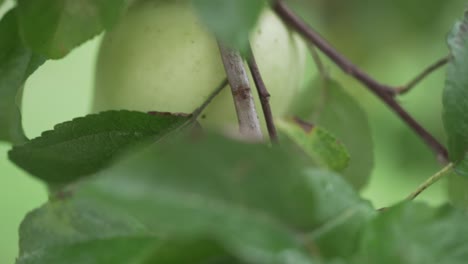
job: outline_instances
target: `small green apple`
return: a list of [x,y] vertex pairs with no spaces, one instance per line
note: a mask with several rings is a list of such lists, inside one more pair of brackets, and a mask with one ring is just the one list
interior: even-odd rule
[[[226,76],[215,37],[208,32],[197,16],[189,0],[175,0],[169,1],[148,0],[135,2],[121,22],[111,31],[106,34],[102,42],[97,63],[93,112],[114,109],[126,109],[131,110],[191,113],[202,104]],[[257,28],[252,32],[251,39],[252,48],[262,75],[271,95],[272,112],[276,116],[283,115],[300,88],[304,80],[308,51],[306,45],[298,36],[290,32],[286,25],[270,10],[265,10],[261,16]],[[230,127],[237,124],[233,100],[229,89],[225,89],[207,108],[200,119],[203,127],[224,126]],[[257,113],[262,113],[257,99]],[[253,91],[256,99],[256,91]]]

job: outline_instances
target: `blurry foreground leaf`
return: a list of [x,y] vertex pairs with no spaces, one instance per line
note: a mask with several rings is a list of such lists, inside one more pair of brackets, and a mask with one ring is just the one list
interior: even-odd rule
[[79,200],[67,201],[50,203],[30,213],[23,222],[20,229],[20,255],[16,264],[46,264],[59,263],[82,264],[100,264],[104,263],[123,264],[131,263],[136,264],[159,263],[171,264],[198,263],[240,263],[228,255],[218,244],[208,240],[178,241],[168,239],[163,234],[159,235],[150,232],[138,220],[122,214],[116,215],[102,207],[97,210],[93,206],[83,205]]
[[[155,235],[161,234],[167,239],[178,241],[215,241],[231,255],[248,263],[280,263],[303,264],[322,263],[311,249],[316,243],[303,238],[306,233],[321,230],[319,236],[313,238],[319,242],[323,238],[325,248],[347,248],[357,243],[354,228],[341,224],[336,226],[345,226],[340,237],[333,234],[334,226],[323,229],[330,221],[338,222],[351,210],[364,212],[360,223],[364,223],[375,213],[367,202],[361,200],[350,185],[340,177],[332,173],[315,169],[307,169],[293,156],[279,148],[242,143],[214,136],[184,140],[180,138],[163,141],[130,155],[92,177],[88,178],[75,187],[64,201],[59,200],[51,203],[62,204],[60,211],[70,208],[66,204],[104,214],[111,222],[132,221],[131,230],[136,227],[138,232]],[[45,234],[22,231],[22,239],[33,235],[38,242],[29,247],[22,245],[22,254],[35,251],[49,242],[40,243],[41,239],[54,240],[54,236],[49,236],[47,229],[37,229]],[[66,223],[80,218],[64,210],[60,219]],[[65,229],[69,241],[81,236],[88,231],[69,232]],[[107,229],[103,227],[103,235],[99,228],[93,229],[94,237],[106,236]],[[106,243],[101,252],[108,252],[114,245]],[[105,243],[106,239],[97,240],[92,238],[89,243]],[[89,254],[97,254],[101,249],[91,250]],[[27,222],[22,227],[23,231],[31,224]],[[146,247],[150,257],[152,248]],[[82,253],[83,258],[89,257],[87,253]],[[35,226],[48,224],[39,222]],[[54,224],[60,229],[61,224]],[[121,238],[126,239],[125,233]]]
[[365,229],[354,263],[409,264],[464,264],[468,258],[468,235],[467,216],[460,211],[448,206],[437,208],[432,208],[424,204],[409,202],[394,207],[380,213]]
[[218,38],[226,44],[226,45],[239,51],[245,55],[249,48],[249,36],[256,24],[261,12],[265,6],[265,0],[238,0],[234,1],[228,0],[194,0],[193,3],[199,13],[201,18],[212,32],[216,34]]

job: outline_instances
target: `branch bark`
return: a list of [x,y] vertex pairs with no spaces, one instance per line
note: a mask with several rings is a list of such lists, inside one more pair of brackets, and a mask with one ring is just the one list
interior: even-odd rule
[[245,69],[243,59],[239,53],[226,47],[222,44],[218,42],[218,44],[225,69],[232,93],[239,123],[240,134],[250,140],[259,141],[263,140],[263,137],[253,97],[252,96],[249,79]]

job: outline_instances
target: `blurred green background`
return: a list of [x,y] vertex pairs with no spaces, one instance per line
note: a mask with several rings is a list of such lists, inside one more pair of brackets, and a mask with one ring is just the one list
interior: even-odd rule
[[[433,1],[421,0],[289,0],[292,6],[342,52],[362,68],[383,82],[393,85],[401,85],[411,79],[425,67],[448,53],[444,38],[455,21],[462,16],[466,0]],[[393,113],[357,82],[346,76],[331,63],[326,61],[334,77],[340,80],[348,91],[361,101],[369,114],[375,145],[376,162],[372,180],[362,194],[378,207],[387,206],[402,199],[412,191],[425,179],[441,168],[432,152]],[[99,39],[95,39],[78,48],[63,60],[48,62],[31,77],[26,84],[24,102],[24,125],[28,136],[33,137],[61,122],[84,115],[88,112],[93,79],[93,70]],[[13,263],[17,253],[18,241],[17,230],[21,220],[28,211],[38,206],[48,198],[44,186],[9,163],[6,153],[10,146],[0,142],[0,209],[1,214],[0,235],[0,263]],[[441,118],[441,95],[444,84],[444,70],[440,70],[429,77],[414,90],[398,99],[400,103],[440,139],[445,142]],[[447,199],[443,181],[432,187],[419,198],[438,205]],[[0,8],[0,16],[7,8],[8,4]]]

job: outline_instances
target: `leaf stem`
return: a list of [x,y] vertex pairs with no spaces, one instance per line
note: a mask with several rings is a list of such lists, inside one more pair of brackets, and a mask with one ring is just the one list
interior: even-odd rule
[[253,97],[252,97],[249,78],[245,69],[243,60],[239,52],[231,49],[218,42],[218,44],[225,69],[232,93],[239,123],[239,129],[241,134],[247,138],[255,141],[259,141],[263,140],[263,137]]
[[448,153],[445,147],[431,134],[424,128],[407,112],[398,104],[394,97],[396,92],[394,88],[380,83],[375,80],[352,63],[344,56],[335,49],[313,29],[310,27],[291,10],[286,5],[283,0],[277,0],[273,6],[274,10],[282,19],[299,33],[312,44],[322,51],[326,55],[338,66],[346,73],[352,76],[360,82],[377,96],[399,116],[438,156],[438,158],[444,162],[448,161]]
[[447,175],[449,175],[452,170],[454,167],[454,163],[450,163],[441,170],[432,176],[423,183],[412,193],[405,199],[409,200],[413,200],[429,187]]
[[451,56],[450,55],[442,58],[437,61],[429,66],[425,69],[423,71],[407,84],[403,86],[399,87],[398,86],[395,90],[398,95],[400,95],[404,94],[408,92],[428,76],[435,71],[440,68],[446,65],[451,60]]

